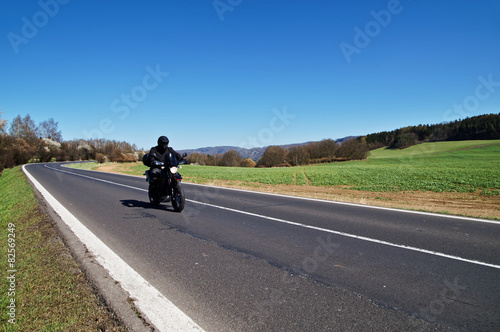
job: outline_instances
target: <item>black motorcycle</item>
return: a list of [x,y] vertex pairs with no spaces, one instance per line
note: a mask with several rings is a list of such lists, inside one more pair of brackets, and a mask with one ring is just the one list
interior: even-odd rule
[[[185,202],[185,197],[183,189],[180,183],[183,177],[178,173],[179,163],[174,153],[168,153],[165,157],[165,161],[153,161],[150,167],[160,170],[159,175],[153,178],[151,174],[151,170],[147,170],[145,173],[149,186],[148,192],[150,201],[153,206],[159,206],[161,202],[167,202],[171,201],[173,209],[177,212],[181,212],[184,208]],[[186,154],[181,157],[185,158]]]

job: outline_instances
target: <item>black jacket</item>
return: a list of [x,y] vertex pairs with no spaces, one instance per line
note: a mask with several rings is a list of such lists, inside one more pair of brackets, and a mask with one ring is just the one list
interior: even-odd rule
[[165,157],[169,152],[175,154],[176,157],[179,162],[182,158],[183,157],[172,148],[170,147],[166,148],[168,149],[163,149],[163,148],[159,146],[154,146],[156,147],[152,147],[149,153],[149,162],[151,166],[152,161],[159,161],[163,162],[165,158]]

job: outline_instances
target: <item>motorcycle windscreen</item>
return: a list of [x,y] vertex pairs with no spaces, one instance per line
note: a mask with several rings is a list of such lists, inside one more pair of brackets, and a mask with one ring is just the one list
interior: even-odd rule
[[166,166],[171,167],[176,167],[178,166],[178,162],[176,157],[174,153],[169,152],[165,157],[165,161]]

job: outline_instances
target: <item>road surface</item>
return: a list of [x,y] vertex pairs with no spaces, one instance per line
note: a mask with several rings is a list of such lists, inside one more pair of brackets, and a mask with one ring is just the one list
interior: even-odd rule
[[[150,206],[147,195],[147,183],[144,178],[66,168],[59,163],[28,165],[25,169],[47,192],[127,266],[127,275],[139,274],[141,282],[160,294],[148,298],[164,298],[193,322],[192,330],[223,331],[429,331],[437,330],[500,331],[500,222],[395,210],[219,188],[183,183],[187,199],[185,211],[177,214],[167,202],[156,208]],[[148,304],[139,303],[138,307],[148,317],[156,316],[147,312]],[[152,303],[152,307],[162,316],[163,305]],[[116,258],[106,258],[108,264]]]

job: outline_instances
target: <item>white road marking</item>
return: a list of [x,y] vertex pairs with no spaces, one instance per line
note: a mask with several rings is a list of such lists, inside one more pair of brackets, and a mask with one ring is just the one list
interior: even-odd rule
[[[234,188],[221,187],[201,184],[195,183],[190,183],[186,182],[187,185],[201,186],[218,189],[237,191],[256,194],[280,197],[285,197],[294,199],[318,202],[331,204],[351,206],[365,208],[397,212],[430,216],[435,217],[440,217],[450,219],[455,219],[494,224],[500,225],[499,221],[477,218],[461,216],[443,214],[428,212],[411,210],[407,210],[394,208],[359,204],[355,203],[343,202],[320,199],[280,194],[256,191]],[[120,175],[131,176],[133,175],[120,174]]]
[[[30,180],[54,210],[71,229],[80,240],[95,257],[98,262],[107,270],[112,278],[120,283],[121,287],[131,295],[129,296],[137,300],[134,303],[139,310],[161,331],[205,331],[200,327],[140,275],[107,246],[74,216],[60,203],[29,173],[24,165],[23,170]],[[140,188],[131,187],[108,181],[97,179],[101,181],[136,189]],[[92,178],[86,176],[75,174],[83,177]]]
[[[311,229],[356,239],[403,249],[419,252],[455,260],[469,263],[479,265],[500,269],[500,265],[492,264],[475,260],[468,259],[457,256],[447,254],[419,248],[389,242],[372,238],[357,235],[333,230],[309,225],[277,218],[267,216],[230,208],[207,203],[186,199],[186,201],[202,205],[237,213],[274,221],[304,228]],[[54,168],[50,168],[55,170],[100,181],[143,191],[147,191],[147,190],[117,183],[88,176],[71,172],[59,170]],[[409,212],[413,211],[397,210],[395,211]],[[475,221],[484,221],[482,220],[469,218]],[[295,198],[297,197],[289,196]],[[499,223],[494,223],[499,225]]]
[[187,201],[211,207],[247,215],[270,220],[282,223],[301,227],[320,231],[361,240],[385,245],[405,249],[438,256],[469,263],[491,267],[498,269],[500,269],[500,265],[492,264],[474,260],[467,259],[460,257],[424,249],[403,245],[357,235],[352,234],[319,227],[286,220],[267,216],[244,211],[234,209],[196,201],[185,199]]

